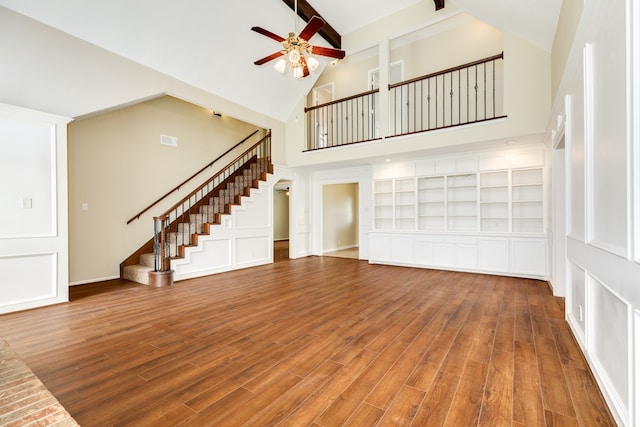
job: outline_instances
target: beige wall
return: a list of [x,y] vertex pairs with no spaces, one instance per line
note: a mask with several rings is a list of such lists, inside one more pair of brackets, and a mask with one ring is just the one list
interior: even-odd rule
[[[494,55],[503,51],[502,32],[467,15],[459,15],[428,27],[390,40],[390,62],[404,61],[404,81],[409,79]],[[369,90],[368,81],[368,71],[380,67],[379,46],[376,45],[348,56],[336,66],[328,65],[313,87],[317,87],[334,82],[334,99],[338,99]],[[313,101],[310,94],[308,100],[309,106]]]
[[[70,232],[70,283],[81,282],[117,276],[120,263],[153,235],[153,215],[159,215],[211,175],[214,170],[209,169],[162,203],[127,226],[127,221],[142,209],[203,167],[255,130],[255,126],[224,116],[219,118],[212,115],[210,110],[192,105],[171,97],[163,97],[126,108],[71,123],[69,127],[69,210]],[[260,138],[257,134],[213,166],[216,171]],[[173,147],[160,144],[160,134],[178,137],[178,147]],[[82,210],[82,204],[87,204],[88,210]]]
[[[334,99],[338,99],[369,90],[367,78],[368,70],[374,69],[379,67],[378,47],[374,47],[347,57],[336,66],[328,65],[313,87],[321,86],[330,83],[334,83]],[[311,98],[313,91],[309,94],[308,101],[309,105],[312,105],[313,99]]]
[[289,239],[289,196],[285,190],[275,189],[274,191],[273,214],[273,236],[274,240],[285,240]]
[[358,247],[358,184],[329,184],[323,186],[323,214],[322,219],[323,241],[323,252],[346,248]]
[[448,25],[444,22],[437,25],[429,31],[419,31],[391,40],[390,62],[404,61],[404,79],[406,80],[453,67],[469,62],[499,54],[503,49],[503,38],[502,33],[493,27],[467,15],[460,15],[449,20],[457,22]]

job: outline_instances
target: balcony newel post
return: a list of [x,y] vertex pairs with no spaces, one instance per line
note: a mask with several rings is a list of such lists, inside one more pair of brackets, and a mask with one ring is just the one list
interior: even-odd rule
[[149,286],[160,287],[165,286],[169,286],[173,284],[173,272],[170,268],[169,257],[169,242],[167,235],[170,222],[167,216],[162,216],[158,217],[154,217],[154,270],[149,272]]

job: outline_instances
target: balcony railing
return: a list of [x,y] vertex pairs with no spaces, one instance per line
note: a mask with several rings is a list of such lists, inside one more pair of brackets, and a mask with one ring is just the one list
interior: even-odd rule
[[379,138],[379,124],[378,120],[379,100],[379,90],[375,89],[367,92],[312,107],[305,108],[308,137],[307,149],[311,150],[368,141]]
[[389,86],[390,115],[389,136],[396,136],[480,122],[500,117],[501,109],[502,65],[503,53],[494,56]]
[[[481,122],[505,117],[502,112],[503,53],[490,57],[388,86],[388,137],[392,137]],[[380,118],[382,120],[379,103],[380,95],[377,89],[316,106],[305,108],[308,137],[307,150],[314,150],[380,139]]]

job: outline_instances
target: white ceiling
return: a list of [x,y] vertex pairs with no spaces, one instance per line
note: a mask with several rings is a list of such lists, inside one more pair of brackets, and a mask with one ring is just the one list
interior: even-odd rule
[[[261,113],[283,121],[288,118],[301,98],[310,90],[317,78],[318,70],[308,78],[298,80],[276,73],[269,64],[259,67],[252,62],[280,49],[277,42],[249,30],[256,25],[283,36],[293,29],[293,12],[280,0],[215,1],[211,0],[108,0],[0,0],[1,5],[103,48]],[[447,4],[459,8],[499,29],[516,33],[547,50],[551,48],[562,0],[448,0]],[[343,35],[417,3],[426,2],[433,7],[433,0],[308,0],[312,5],[337,31]],[[312,44],[329,45],[317,35],[312,40]]]

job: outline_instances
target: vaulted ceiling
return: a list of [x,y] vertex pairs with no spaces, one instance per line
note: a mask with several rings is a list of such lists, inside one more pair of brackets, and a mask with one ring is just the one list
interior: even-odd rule
[[[0,0],[1,5],[103,48],[264,114],[285,121],[299,101],[312,87],[322,66],[329,60],[321,60],[321,68],[306,79],[298,80],[276,73],[270,65],[256,66],[252,62],[279,49],[281,45],[249,30],[255,24],[283,36],[293,29],[293,13],[284,0],[258,0],[232,1],[194,0],[179,2],[172,0],[120,0],[98,1],[75,0]],[[502,30],[516,33],[547,50],[551,48],[562,0],[447,0],[440,13],[456,10],[466,12]],[[336,31],[343,36],[418,3],[427,3],[431,11],[439,2],[432,0],[309,0],[309,2]],[[314,45],[331,46],[317,34],[312,41]],[[305,25],[300,19],[299,29]]]

